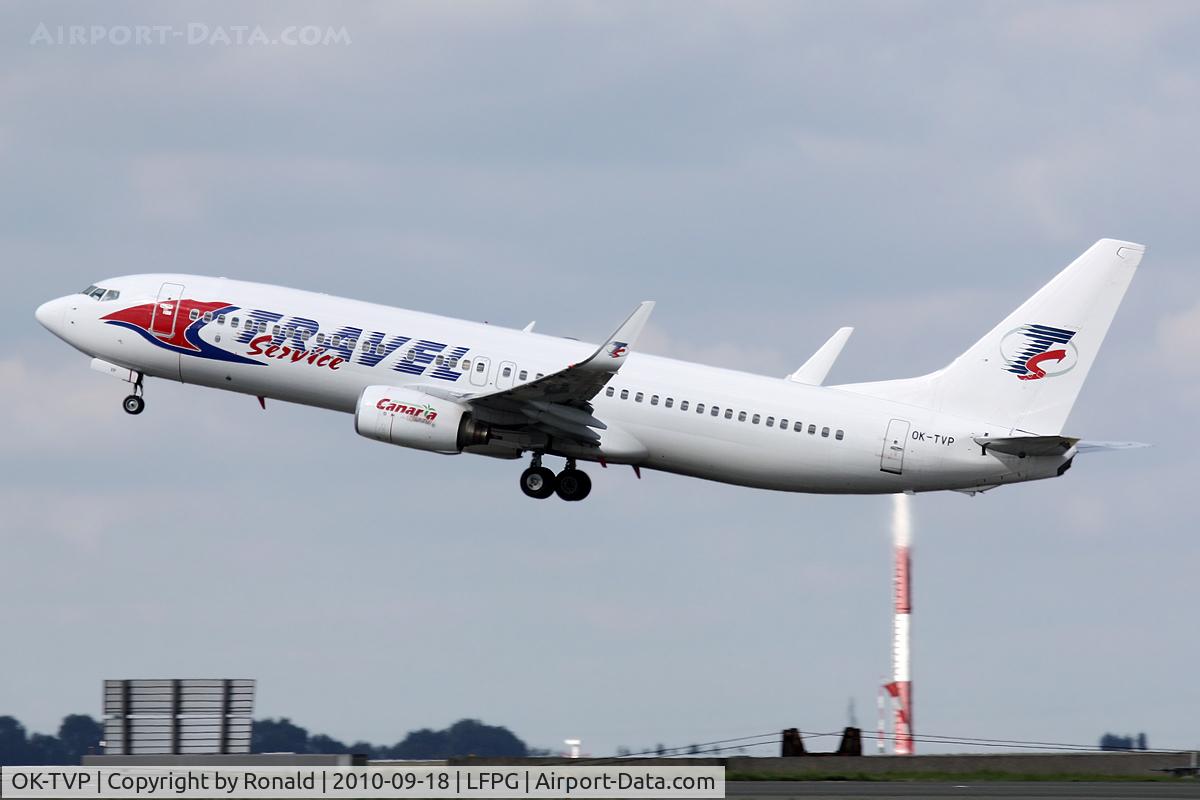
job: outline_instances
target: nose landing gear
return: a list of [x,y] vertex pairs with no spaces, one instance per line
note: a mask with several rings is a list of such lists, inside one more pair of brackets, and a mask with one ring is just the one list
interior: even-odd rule
[[145,407],[145,402],[142,396],[143,390],[143,376],[140,372],[134,385],[134,393],[129,395],[124,398],[122,405],[125,412],[132,415],[141,414]]

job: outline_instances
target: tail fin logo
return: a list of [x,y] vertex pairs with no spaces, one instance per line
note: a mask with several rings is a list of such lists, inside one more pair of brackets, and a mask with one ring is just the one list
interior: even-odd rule
[[628,351],[626,342],[612,341],[608,354],[612,358],[619,358],[627,354]]
[[1027,324],[1014,329],[1003,337],[1000,348],[1004,361],[1004,370],[1017,376],[1019,380],[1027,381],[1062,375],[1075,367],[1078,360],[1077,349],[1071,341],[1077,331],[1036,324]]

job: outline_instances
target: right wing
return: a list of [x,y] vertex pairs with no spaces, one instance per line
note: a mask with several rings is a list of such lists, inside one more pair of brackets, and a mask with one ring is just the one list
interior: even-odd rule
[[[604,343],[586,359],[530,382],[508,389],[486,393],[455,393],[433,387],[421,387],[425,392],[472,405],[478,418],[515,433],[534,432],[567,440],[573,444],[594,447],[600,445],[603,431],[609,431],[609,426],[593,416],[591,401],[620,369],[645,325],[654,306],[653,300],[641,303]],[[637,446],[623,440],[631,437],[619,431],[610,431],[604,438],[604,447],[615,451],[636,450]],[[515,448],[538,449],[517,437],[513,437]]]

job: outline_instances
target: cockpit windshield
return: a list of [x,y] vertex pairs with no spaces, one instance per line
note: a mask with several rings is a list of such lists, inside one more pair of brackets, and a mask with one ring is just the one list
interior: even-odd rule
[[81,293],[97,301],[109,301],[117,299],[120,295],[120,292],[116,290],[107,290],[102,287],[91,285],[81,292]]

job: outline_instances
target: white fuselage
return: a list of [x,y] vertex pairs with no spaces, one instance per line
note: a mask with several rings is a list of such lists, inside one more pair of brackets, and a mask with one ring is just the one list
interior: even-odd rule
[[[510,388],[586,359],[597,347],[587,343],[281,287],[191,275],[133,275],[101,283],[118,297],[108,300],[72,294],[46,304],[38,312],[39,321],[87,355],[149,376],[352,413],[365,387],[381,385],[483,393]],[[733,484],[794,492],[873,493],[980,488],[1059,475],[1073,455],[1025,458],[983,451],[972,437],[1010,435],[1009,429],[832,387],[821,387],[634,352],[591,403],[595,417],[641,444],[636,453],[596,451],[593,458]],[[158,314],[164,285],[178,286],[174,319]]]

